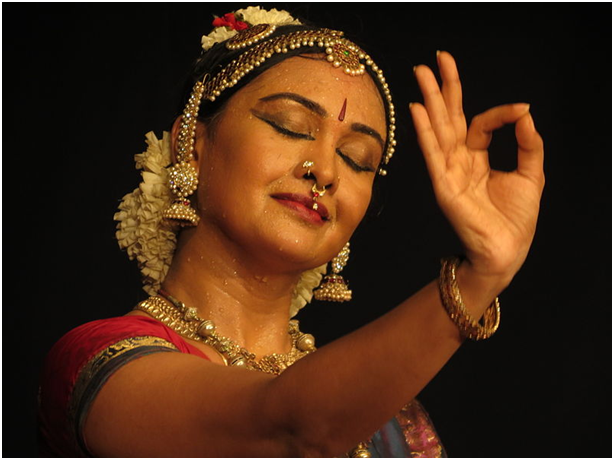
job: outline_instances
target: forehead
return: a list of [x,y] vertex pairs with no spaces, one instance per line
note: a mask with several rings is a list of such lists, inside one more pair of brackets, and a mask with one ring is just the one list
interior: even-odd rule
[[347,75],[340,69],[335,67],[325,59],[324,55],[312,54],[301,56],[294,56],[279,63],[261,74],[235,95],[241,94],[242,98],[247,100],[258,99],[271,93],[284,92],[294,92],[306,97],[320,104],[331,114],[337,115],[335,112],[347,98],[348,110],[361,114],[362,120],[378,127],[385,131],[385,113],[383,101],[373,79],[367,74],[356,76]]

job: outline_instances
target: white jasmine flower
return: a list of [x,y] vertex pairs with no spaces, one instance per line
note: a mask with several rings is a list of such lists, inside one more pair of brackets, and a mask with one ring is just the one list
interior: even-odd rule
[[207,51],[217,43],[220,43],[232,37],[238,33],[234,30],[228,30],[224,27],[217,27],[208,35],[202,36],[201,42],[203,50]]
[[319,285],[323,275],[326,273],[327,263],[321,266],[304,272],[303,273],[294,291],[294,296],[290,306],[290,317],[294,317],[298,312],[302,308],[308,303],[311,302],[313,295],[313,290]]
[[285,10],[280,11],[276,9],[266,10],[262,9],[258,6],[251,6],[244,9],[236,10],[235,15],[243,18],[241,19],[251,25],[264,24],[282,25],[295,24],[300,24],[300,21],[295,19]]

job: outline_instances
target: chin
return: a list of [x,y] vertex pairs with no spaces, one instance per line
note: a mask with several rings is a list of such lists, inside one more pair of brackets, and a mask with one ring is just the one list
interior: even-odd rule
[[334,255],[330,245],[323,245],[322,236],[314,233],[303,230],[299,232],[293,231],[286,227],[278,229],[274,234],[273,239],[271,234],[257,240],[252,240],[251,246],[258,248],[259,256],[269,267],[278,267],[284,271],[291,271],[302,272],[319,266],[331,260]]

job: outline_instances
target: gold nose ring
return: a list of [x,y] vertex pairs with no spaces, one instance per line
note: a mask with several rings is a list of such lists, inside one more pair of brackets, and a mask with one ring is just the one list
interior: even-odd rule
[[314,165],[315,164],[313,161],[307,160],[302,164],[303,168],[307,169],[307,175],[310,176],[311,176],[311,169]]
[[[312,192],[312,197],[313,203],[312,208],[314,211],[318,209],[317,199],[325,195],[326,189],[325,185],[320,191],[317,186],[317,181],[313,185],[311,190]],[[307,160],[303,163],[302,167],[307,170],[306,176],[312,176],[311,169],[315,164],[312,160]]]
[[324,196],[326,191],[326,187],[324,186],[320,191],[317,187],[317,183],[314,183],[311,190],[313,195],[312,199],[313,201],[312,209],[315,211],[318,209],[318,205],[317,201],[320,197]]
[[314,194],[314,198],[317,198],[325,195],[326,191],[326,187],[325,186],[321,189],[323,190],[318,190],[317,185],[315,182],[314,185],[312,187],[312,193]]

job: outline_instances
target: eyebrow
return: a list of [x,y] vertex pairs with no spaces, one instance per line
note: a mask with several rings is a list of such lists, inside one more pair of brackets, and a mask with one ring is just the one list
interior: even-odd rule
[[260,99],[260,101],[272,101],[282,99],[289,99],[298,103],[302,105],[319,116],[323,118],[327,116],[328,114],[324,108],[319,104],[298,94],[289,92],[284,92],[280,93],[277,93],[266,96]]
[[[288,99],[296,102],[302,105],[314,113],[323,118],[328,117],[328,112],[321,105],[316,102],[302,96],[296,93],[288,92],[282,92],[280,93],[276,93],[260,98],[260,101],[264,101],[264,102],[282,99]],[[380,134],[374,129],[362,123],[354,123],[350,126],[353,131],[373,137],[384,149],[385,142]]]

